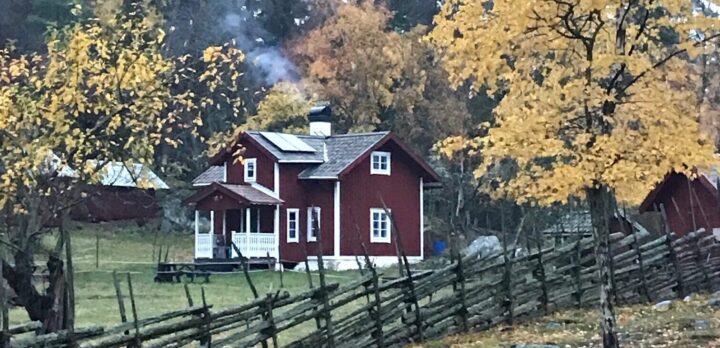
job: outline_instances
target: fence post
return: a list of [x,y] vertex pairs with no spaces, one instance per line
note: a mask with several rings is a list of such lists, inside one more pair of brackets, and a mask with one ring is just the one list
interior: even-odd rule
[[682,273],[683,273],[678,261],[677,255],[673,246],[674,239],[674,233],[671,232],[667,223],[667,216],[665,208],[663,204],[660,204],[661,219],[663,227],[665,231],[666,235],[666,245],[668,249],[669,253],[670,259],[674,267],[677,286],[678,287],[677,291],[680,298],[685,297],[685,290],[684,281]]
[[200,338],[199,343],[201,347],[207,348],[211,348],[212,344],[212,338],[210,330],[211,328],[211,314],[208,307],[206,298],[205,293],[204,287],[201,287],[201,294],[203,306],[203,311],[202,315],[205,320],[206,334]]
[[327,290],[325,276],[325,271],[323,257],[323,252],[322,233],[319,222],[319,218],[313,206],[311,209],[312,216],[311,221],[313,222],[312,227],[317,231],[317,261],[319,274],[320,290],[320,294],[323,304],[323,310],[326,334],[327,346],[331,348],[335,347],[334,337],[334,333],[328,295]]
[[466,300],[466,282],[463,265],[462,255],[458,252],[456,255],[457,259],[457,264],[455,268],[456,278],[456,292],[459,292],[459,299],[461,307],[458,311],[456,315],[460,317],[461,328],[462,332],[466,332],[469,330],[468,317],[468,312]]
[[[381,348],[384,347],[384,338],[382,316],[382,304],[379,283],[379,278],[376,270],[369,257],[367,249],[364,242],[360,242],[364,255],[366,266],[370,270],[372,277],[373,291],[374,295],[375,309],[369,308],[370,315],[373,319],[375,326],[372,336],[374,336],[377,347]],[[359,228],[356,224],[356,230],[359,234]]]
[[[546,281],[546,276],[543,259],[543,253],[541,239],[535,235],[536,240],[537,256],[537,272],[541,287],[541,299],[543,307],[544,314],[548,315],[550,311],[549,308],[549,298],[548,289]],[[533,225],[533,231],[535,228]]]
[[[4,280],[0,284],[0,318],[2,321],[2,331],[0,334],[0,347],[4,348],[10,346],[9,323],[8,306],[6,289],[4,285]],[[5,237],[4,233],[0,235],[0,280],[3,280],[4,275],[5,253],[5,247],[4,243]]]
[[140,347],[141,345],[139,335],[139,327],[138,318],[132,284],[131,277],[130,273],[127,273],[127,277],[129,294],[131,301],[131,307],[133,316],[135,333],[133,347]]
[[574,296],[576,300],[576,304],[577,308],[582,308],[583,304],[582,298],[583,294],[581,272],[582,274],[582,238],[581,233],[578,226],[577,230],[577,234],[574,251],[575,251],[573,258],[574,264],[574,277],[576,289]]
[[[127,323],[126,309],[125,308],[124,301],[119,281],[116,271],[113,271],[113,278],[116,295],[118,301],[121,323]],[[125,331],[124,334],[127,335],[129,334],[129,331]]]

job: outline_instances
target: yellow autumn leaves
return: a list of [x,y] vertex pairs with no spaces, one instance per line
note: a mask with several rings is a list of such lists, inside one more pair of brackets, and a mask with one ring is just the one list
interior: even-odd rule
[[[141,16],[126,16],[120,10],[109,23],[91,19],[66,28],[51,31],[48,36],[47,52],[42,54],[20,55],[10,49],[0,50],[0,183],[0,207],[30,192],[49,192],[42,188],[53,176],[47,169],[47,156],[56,156],[62,165],[76,169],[77,175],[72,179],[87,183],[96,182],[98,167],[86,165],[91,159],[104,163],[111,161],[151,163],[157,146],[163,143],[170,145],[178,144],[172,133],[178,129],[194,129],[200,126],[191,122],[200,111],[200,106],[212,100],[201,87],[198,91],[188,89],[186,81],[194,76],[188,70],[201,68],[198,75],[211,71],[210,77],[200,86],[206,89],[239,88],[239,79],[231,77],[244,58],[242,52],[228,45],[212,49],[210,58],[198,66],[199,57],[166,57],[162,46],[165,34],[156,20],[147,20]],[[239,105],[234,99],[229,104]]]
[[[469,81],[476,90],[486,85],[491,91],[502,89],[506,94],[494,111],[495,126],[480,138],[453,137],[439,143],[439,152],[449,157],[471,144],[480,148],[481,162],[474,174],[499,181],[491,193],[497,197],[510,197],[522,202],[549,204],[566,201],[571,197],[584,197],[587,189],[602,186],[612,188],[621,200],[636,203],[671,169],[688,173],[696,166],[706,167],[714,164],[713,146],[698,126],[699,101],[695,93],[697,79],[692,76],[688,57],[695,57],[706,43],[698,40],[716,34],[720,21],[695,12],[690,1],[643,1],[623,2],[596,0],[581,0],[570,3],[550,1],[494,1],[491,10],[478,1],[455,0],[446,3],[436,18],[436,27],[426,38],[444,53],[444,65],[454,86]],[[493,176],[492,168],[507,166],[508,160],[513,163],[511,179],[506,180]],[[662,42],[662,35],[674,34],[680,42]]]

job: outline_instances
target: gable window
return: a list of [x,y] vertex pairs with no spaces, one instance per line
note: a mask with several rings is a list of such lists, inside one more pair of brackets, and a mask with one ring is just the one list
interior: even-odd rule
[[320,221],[321,211],[320,207],[308,207],[307,222],[307,241],[312,242],[317,241],[318,230],[320,227]]
[[391,225],[390,218],[385,210],[381,208],[370,208],[370,239],[371,243],[390,243],[391,241],[390,237],[391,229]]
[[299,242],[299,228],[298,224],[299,220],[299,209],[287,209],[287,243],[295,243]]
[[247,182],[256,182],[257,170],[257,159],[255,158],[246,158],[244,161],[244,181]]
[[374,151],[371,155],[371,168],[370,170],[371,174],[390,175],[391,166],[390,162],[391,156],[390,152]]

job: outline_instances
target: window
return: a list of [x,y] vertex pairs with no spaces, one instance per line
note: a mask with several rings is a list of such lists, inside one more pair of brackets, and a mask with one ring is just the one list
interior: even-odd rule
[[247,182],[256,182],[257,163],[257,159],[255,158],[246,158],[244,161],[244,181]]
[[295,243],[299,242],[299,228],[298,224],[299,216],[299,209],[287,209],[287,242],[290,243],[292,242]]
[[370,221],[371,243],[391,243],[390,235],[391,229],[391,224],[390,217],[384,209],[378,208],[370,208]]
[[317,241],[317,231],[320,227],[320,221],[321,211],[320,207],[308,207],[307,228],[307,241],[312,242]]
[[371,174],[390,175],[390,158],[391,156],[390,152],[374,151],[371,155]]

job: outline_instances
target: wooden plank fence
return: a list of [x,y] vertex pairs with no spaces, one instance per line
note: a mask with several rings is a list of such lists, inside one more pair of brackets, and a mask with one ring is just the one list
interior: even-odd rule
[[[203,289],[202,305],[194,305],[188,291],[189,307],[144,319],[137,319],[131,297],[132,318],[127,318],[121,290],[117,286],[123,323],[116,326],[80,328],[71,333],[63,331],[47,334],[35,334],[39,324],[31,323],[9,328],[2,337],[10,337],[12,347],[66,346],[79,347],[179,347],[191,345],[223,347],[285,346],[291,347],[398,347],[414,342],[461,332],[484,330],[500,324],[520,322],[565,308],[592,307],[598,304],[599,294],[592,238],[578,239],[570,243],[544,248],[538,245],[529,253],[519,256],[513,249],[481,257],[475,255],[455,256],[451,264],[436,270],[404,272],[400,278],[384,280],[380,271],[372,267],[366,254],[363,275],[357,280],[345,284],[329,283],[322,276],[319,286],[298,294],[279,291],[265,296],[259,295],[251,302],[219,310],[206,303]],[[694,232],[677,239],[672,233],[654,238],[632,234],[615,233],[611,235],[613,275],[617,304],[628,304],[675,298],[694,292],[716,290],[720,273],[720,252],[713,236],[703,232]]]

